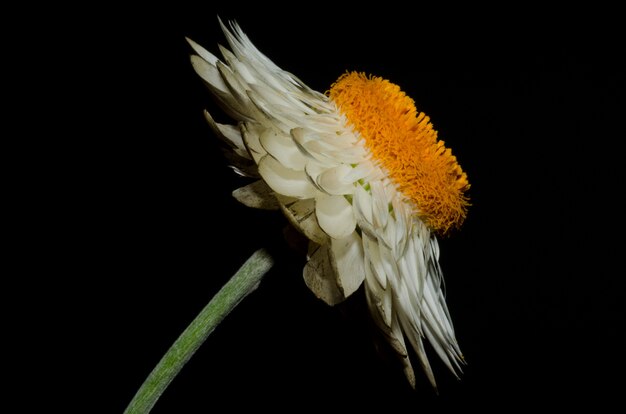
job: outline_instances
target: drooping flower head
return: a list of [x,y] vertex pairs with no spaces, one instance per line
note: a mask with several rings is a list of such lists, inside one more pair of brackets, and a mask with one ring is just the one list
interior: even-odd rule
[[417,111],[413,100],[404,94],[398,86],[386,80],[356,72],[347,72],[334,82],[326,94],[312,90],[296,77],[278,67],[256,48],[235,22],[228,28],[219,21],[231,50],[220,46],[223,61],[188,38],[195,53],[191,58],[193,66],[226,113],[235,121],[234,125],[217,123],[207,111],[206,117],[214,132],[233,148],[229,158],[235,172],[260,179],[232,193],[238,200],[251,207],[280,209],[295,227],[309,239],[309,252],[303,274],[306,285],[321,299],[330,305],[340,303],[363,285],[372,318],[403,362],[406,376],[414,387],[415,378],[406,343],[408,341],[433,387],[436,382],[426,354],[424,339],[455,375],[461,372],[463,361],[442,291],[443,276],[439,264],[439,250],[436,234],[445,234],[461,225],[466,216],[468,180],[451,151],[444,146],[426,115]]

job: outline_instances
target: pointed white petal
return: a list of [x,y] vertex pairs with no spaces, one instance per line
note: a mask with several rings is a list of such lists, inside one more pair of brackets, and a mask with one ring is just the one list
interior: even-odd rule
[[394,197],[392,200],[393,215],[395,219],[395,254],[400,258],[404,256],[407,248],[407,244],[412,226],[411,208],[406,203],[400,200],[400,197]]
[[261,122],[265,124],[270,125],[274,128],[286,134],[293,128],[297,126],[297,122],[292,121],[283,115],[284,108],[278,108],[264,101],[262,97],[257,94],[254,90],[251,89],[246,91],[248,101],[258,115],[257,118]]
[[231,68],[235,74],[239,76],[243,81],[244,84],[248,85],[253,84],[257,82],[255,78],[251,75],[246,65],[239,61],[237,57],[231,52],[227,49],[220,45],[218,45],[223,57],[226,62]]
[[[197,74],[205,81],[208,88],[212,92],[221,108],[230,116],[237,120],[246,120],[250,119],[248,112],[245,108],[233,95],[217,67],[210,64],[203,59],[196,55],[192,55],[191,58],[192,65]],[[223,66],[218,60],[217,64]]]
[[301,100],[293,98],[293,95],[286,93],[282,93],[264,84],[257,84],[259,83],[250,85],[251,89],[264,101],[272,105],[280,105],[286,107],[291,107],[298,110],[300,113],[309,114],[313,112],[309,106],[305,105]]
[[365,238],[363,239],[366,257],[370,264],[373,276],[375,277],[377,282],[381,287],[383,289],[387,289],[387,275],[383,266],[378,242],[369,238]]
[[435,390],[437,387],[433,371],[428,359],[424,345],[421,338],[416,331],[406,327],[410,326],[411,322],[406,320],[406,315],[399,314],[399,320],[405,335],[411,344],[419,360],[423,370]]
[[282,195],[299,198],[313,198],[316,194],[317,190],[308,180],[304,172],[291,169],[284,166],[278,161],[270,155],[266,155],[259,161],[259,172],[263,178],[273,190]]
[[228,90],[240,107],[245,110],[242,112],[254,119],[252,112],[251,114],[249,100],[246,91],[248,86],[239,79],[228,66],[219,61],[218,61],[216,65],[219,73],[227,87]]
[[[377,293],[372,288],[372,285],[368,282],[373,280],[373,276],[368,275],[366,270],[365,290],[367,302],[372,318],[391,347],[396,353],[403,365],[403,369],[406,377],[412,387],[415,388],[415,376],[404,339],[404,335],[398,322],[396,313],[391,315],[391,323],[387,324],[384,319],[382,312],[381,302],[378,295],[383,292],[381,290]],[[374,286],[376,284],[374,279]]]
[[[370,185],[372,195],[373,207],[373,223],[376,228],[383,229],[386,227],[390,214],[389,215],[390,198],[388,195],[384,185],[379,181],[372,181]],[[390,245],[390,241],[385,237],[385,241]],[[380,236],[383,236],[382,231]]]
[[193,55],[189,58],[191,59],[192,66],[198,75],[206,82],[221,92],[226,93],[228,90],[226,85],[215,65],[209,63],[204,59],[197,55]]
[[211,65],[215,65],[218,60],[216,56],[209,52],[193,40],[189,38],[185,37],[186,40],[190,45],[195,52],[204,60]]
[[350,203],[342,196],[330,196],[320,194],[316,199],[316,214],[320,227],[331,237],[337,239],[341,239],[351,234],[355,230],[356,224],[356,220]]
[[261,158],[267,154],[265,150],[261,145],[259,140],[261,135],[265,130],[265,128],[257,124],[249,122],[241,122],[240,126],[242,137],[244,144],[248,152],[256,163],[259,164]]
[[227,143],[236,150],[238,155],[246,158],[250,158],[249,154],[248,154],[243,141],[240,128],[234,125],[222,124],[215,122],[209,112],[205,110],[204,115],[206,120],[216,135]]

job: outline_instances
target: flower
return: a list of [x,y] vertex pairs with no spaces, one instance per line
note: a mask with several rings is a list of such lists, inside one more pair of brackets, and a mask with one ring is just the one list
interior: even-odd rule
[[318,297],[330,305],[339,304],[363,285],[371,316],[403,363],[405,375],[414,388],[415,378],[406,342],[410,344],[431,384],[436,387],[424,340],[458,378],[464,360],[456,339],[442,289],[443,280],[437,238],[460,226],[466,217],[468,180],[451,151],[444,146],[426,115],[417,111],[413,100],[404,94],[398,86],[384,79],[355,72],[345,72],[325,95],[310,88],[292,74],[278,67],[256,48],[236,22],[227,27],[219,21],[231,50],[221,47],[222,60],[187,38],[195,53],[191,57],[192,65],[222,108],[237,124],[220,124],[205,110],[206,118],[213,131],[233,149],[229,156],[233,169],[241,175],[261,178],[233,192],[234,197],[247,206],[281,210],[289,220],[309,241],[309,251],[303,273],[305,283]]

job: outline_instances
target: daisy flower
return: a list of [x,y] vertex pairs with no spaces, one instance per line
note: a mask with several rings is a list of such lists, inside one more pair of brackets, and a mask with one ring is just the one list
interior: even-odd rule
[[295,76],[279,67],[259,51],[235,21],[228,26],[219,20],[230,49],[220,46],[221,59],[187,38],[195,54],[190,57],[193,67],[227,115],[233,119],[233,124],[220,124],[206,111],[205,116],[214,133],[230,146],[229,161],[237,173],[257,180],[232,192],[235,198],[249,207],[281,210],[288,219],[309,241],[307,261],[303,271],[304,281],[314,294],[329,305],[337,305],[363,286],[371,316],[403,363],[405,376],[414,388],[415,378],[409,354],[411,347],[432,386],[437,386],[427,353],[434,352],[458,378],[464,362],[445,301],[437,238],[460,226],[466,217],[468,198],[465,193],[469,186],[467,177],[424,113],[418,112],[413,101],[396,85],[382,78],[357,72],[344,72],[324,94],[313,90]]

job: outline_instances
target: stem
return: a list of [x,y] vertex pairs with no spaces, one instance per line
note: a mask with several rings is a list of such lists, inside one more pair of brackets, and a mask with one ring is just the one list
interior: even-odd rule
[[262,278],[269,270],[273,264],[273,259],[266,250],[262,249],[256,251],[218,292],[178,338],[166,353],[144,382],[124,412],[124,414],[148,414],[167,387],[219,323],[250,293],[257,288]]

